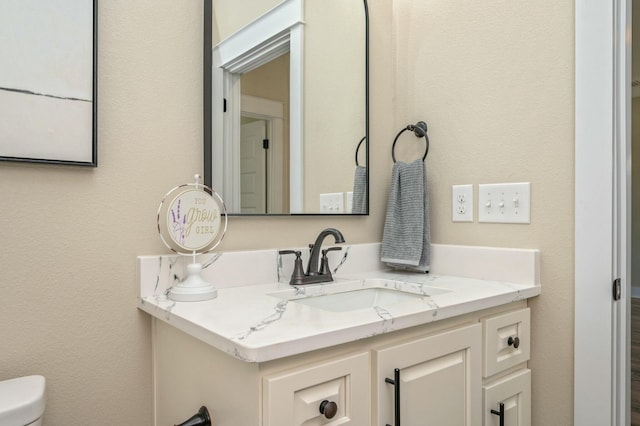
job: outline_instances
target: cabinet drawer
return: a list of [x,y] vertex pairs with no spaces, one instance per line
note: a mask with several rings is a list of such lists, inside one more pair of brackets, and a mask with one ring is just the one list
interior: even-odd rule
[[531,422],[531,375],[529,369],[524,369],[502,378],[490,384],[483,387],[484,415],[483,426],[499,426],[500,422],[500,416],[495,412],[500,412],[500,404],[503,404],[502,414],[504,417],[504,424],[511,426],[530,426]]
[[530,308],[524,309],[504,314],[483,319],[484,349],[484,357],[483,376],[486,378],[530,359]]
[[[294,426],[301,425],[310,426],[330,424],[335,425],[368,425],[370,421],[370,368],[369,353],[366,352],[293,370],[276,375],[263,378],[263,426]],[[323,402],[325,414],[321,413]]]

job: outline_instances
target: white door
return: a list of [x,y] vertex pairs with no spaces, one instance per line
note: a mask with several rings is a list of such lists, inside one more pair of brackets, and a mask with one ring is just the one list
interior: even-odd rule
[[[629,420],[629,362],[628,358],[629,252],[629,162],[630,36],[630,0],[596,1],[576,0],[576,60],[575,138],[576,146],[575,177],[575,312],[574,423],[578,425],[627,425]],[[616,278],[621,278],[622,288],[620,300],[614,301],[612,285]]]
[[285,139],[284,130],[284,103],[247,95],[242,95],[241,115],[246,118],[263,119],[267,124],[267,137],[269,141],[269,148],[266,153],[267,159],[267,199],[268,213],[288,213],[288,191],[285,187],[285,175],[288,174],[289,164],[285,160],[285,152],[288,148],[288,139]]
[[241,213],[261,213],[263,214],[267,212],[267,182],[266,149],[262,146],[267,134],[266,123],[264,120],[257,120],[241,125],[240,169],[241,189]]

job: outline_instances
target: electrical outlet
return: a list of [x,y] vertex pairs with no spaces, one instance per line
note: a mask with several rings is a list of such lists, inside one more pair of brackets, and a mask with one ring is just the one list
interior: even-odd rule
[[320,213],[335,214],[344,213],[344,193],[340,192],[338,193],[330,193],[320,194]]
[[469,184],[465,185],[452,185],[452,222],[473,222],[473,184]]
[[487,184],[479,184],[478,197],[478,222],[506,223],[530,223],[530,183],[525,182],[523,183]]

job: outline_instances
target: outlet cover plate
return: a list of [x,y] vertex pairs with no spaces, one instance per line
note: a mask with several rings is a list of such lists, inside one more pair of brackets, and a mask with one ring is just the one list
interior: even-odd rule
[[478,222],[505,223],[530,223],[530,182],[524,182],[522,183],[486,184],[480,184],[478,190]]
[[452,222],[473,222],[473,184],[467,184],[465,185],[452,185]]

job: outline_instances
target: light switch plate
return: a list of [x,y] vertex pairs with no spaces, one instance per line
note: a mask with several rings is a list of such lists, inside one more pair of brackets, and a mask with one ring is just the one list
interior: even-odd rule
[[320,213],[334,214],[343,213],[344,211],[344,193],[341,192],[337,193],[330,193],[320,194]]
[[473,184],[468,184],[466,185],[452,185],[452,222],[473,222]]
[[486,184],[480,184],[478,190],[478,222],[506,223],[530,223],[530,182],[524,182],[522,183]]

